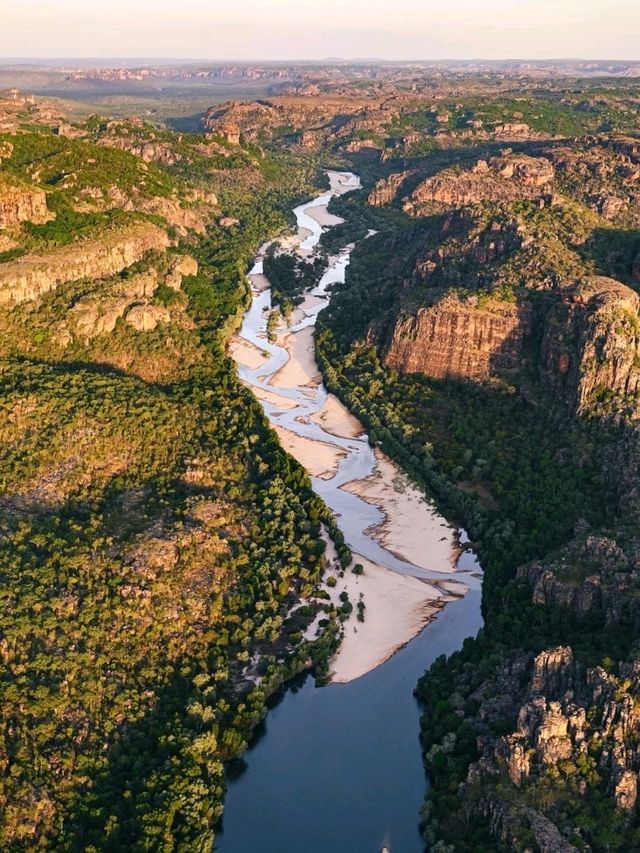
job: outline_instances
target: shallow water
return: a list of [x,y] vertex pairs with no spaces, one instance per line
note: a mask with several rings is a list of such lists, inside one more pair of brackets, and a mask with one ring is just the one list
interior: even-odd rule
[[[358,438],[341,438],[328,433],[307,418],[321,409],[328,395],[324,386],[273,387],[268,381],[290,359],[286,349],[266,339],[266,320],[270,303],[270,290],[254,291],[252,303],[238,335],[268,354],[267,362],[255,370],[239,365],[239,374],[248,385],[271,391],[296,402],[296,408],[284,412],[277,404],[261,401],[271,421],[301,436],[339,447],[347,452],[332,479],[312,478],[314,487],[337,516],[346,540],[354,551],[395,572],[415,576],[436,587],[439,581],[460,581],[470,590],[465,597],[448,605],[413,641],[381,666],[352,682],[316,689],[312,678],[301,679],[282,694],[241,765],[247,769],[230,777],[223,826],[215,847],[223,853],[377,853],[385,843],[393,853],[415,853],[423,849],[418,832],[418,811],[423,799],[425,781],[418,739],[419,708],[412,693],[418,678],[438,655],[454,651],[480,627],[480,569],[472,552],[465,552],[450,573],[430,569],[428,553],[420,566],[388,551],[370,533],[384,518],[381,509],[340,488],[342,484],[369,476],[377,460],[365,434]],[[306,211],[327,203],[333,193],[328,192],[294,210],[302,238],[298,250],[305,255],[316,246],[323,229]],[[331,264],[312,295],[323,297],[331,284],[343,281],[351,251],[348,246]],[[325,299],[307,309],[290,331],[294,333],[315,324],[316,315],[327,304]],[[338,193],[359,187],[359,178],[349,173],[333,174]],[[249,275],[261,274],[264,248]],[[425,502],[425,515],[437,515],[435,508]],[[451,535],[451,526],[440,516],[441,527]]]

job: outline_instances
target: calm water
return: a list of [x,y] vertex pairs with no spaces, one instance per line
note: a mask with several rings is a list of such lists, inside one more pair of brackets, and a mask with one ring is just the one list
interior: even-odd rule
[[[275,404],[262,403],[269,418],[304,436],[332,442],[349,451],[333,480],[314,479],[314,486],[338,516],[347,541],[359,552],[392,570],[429,579],[460,579],[471,589],[464,598],[450,604],[409,644],[379,668],[350,683],[316,688],[312,676],[300,679],[277,698],[245,759],[231,769],[223,822],[215,847],[221,853],[376,853],[385,845],[394,853],[418,853],[424,849],[418,831],[418,815],[426,785],[419,743],[419,707],[411,692],[429,664],[440,655],[457,650],[467,636],[474,635],[481,626],[479,566],[472,552],[463,554],[451,576],[415,566],[387,551],[365,531],[382,518],[379,509],[338,488],[343,482],[368,475],[375,460],[366,438],[344,440],[326,435],[318,425],[297,417],[318,411],[327,392],[321,384],[311,395],[308,388],[278,389],[279,394],[295,399],[299,407],[290,412],[280,412]],[[265,307],[270,306],[270,292],[254,293],[253,305],[246,315],[240,334],[269,354],[269,362],[256,370],[239,367],[241,377],[253,387],[270,388],[265,380],[287,361],[287,351],[265,340]],[[322,230],[306,213],[307,208],[328,201],[330,193],[295,209],[298,225],[310,232],[300,247],[307,251],[316,245]],[[349,258],[348,250],[333,262],[315,292],[321,296],[332,282],[342,281]],[[319,305],[291,331],[314,324]],[[358,185],[357,176],[344,174],[342,192]],[[260,258],[251,273],[263,272]]]
[[384,843],[395,853],[418,853],[424,849],[418,831],[418,815],[426,785],[419,742],[419,706],[411,693],[418,679],[433,660],[460,647],[464,639],[481,627],[479,590],[471,590],[465,598],[448,605],[420,636],[378,669],[348,684],[316,688],[311,676],[299,687],[289,690],[271,712],[255,744],[246,755],[246,769],[238,778],[229,780],[223,827],[215,849],[226,853],[378,853]]

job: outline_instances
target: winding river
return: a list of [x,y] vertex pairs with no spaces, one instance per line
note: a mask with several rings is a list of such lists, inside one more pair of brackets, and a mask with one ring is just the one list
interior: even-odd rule
[[[418,853],[423,847],[418,830],[418,813],[426,786],[418,739],[420,709],[411,691],[428,665],[440,655],[454,651],[481,627],[480,602],[481,572],[474,554],[465,547],[465,532],[456,530],[416,491],[391,461],[372,448],[362,427],[322,385],[313,355],[313,327],[332,284],[343,281],[352,246],[331,259],[325,274],[271,343],[265,330],[271,303],[269,285],[263,274],[264,245],[250,274],[253,300],[231,349],[242,380],[252,388],[285,446],[310,471],[314,487],[337,516],[346,540],[366,570],[361,578],[348,571],[342,580],[334,566],[335,588],[326,590],[333,596],[346,589],[354,605],[357,597],[365,602],[365,621],[357,626],[354,615],[345,625],[345,639],[334,663],[334,684],[317,689],[311,676],[302,677],[273,699],[269,715],[244,759],[230,775],[223,822],[215,848],[224,853],[376,853],[385,845],[394,853]],[[351,173],[330,172],[331,190],[294,210],[299,232],[282,247],[303,257],[312,254],[324,229],[336,222],[325,210],[330,197],[359,187],[359,179]]]

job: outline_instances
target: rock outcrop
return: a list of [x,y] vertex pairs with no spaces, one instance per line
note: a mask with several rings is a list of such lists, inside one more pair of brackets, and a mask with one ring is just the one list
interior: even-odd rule
[[418,309],[415,315],[401,315],[394,325],[384,358],[385,364],[393,369],[408,373],[421,372],[435,378],[484,379],[501,370],[519,367],[522,354],[523,341],[531,326],[531,310],[527,302],[515,303],[492,302],[486,307],[479,307],[477,298],[462,300],[454,296],[448,296],[432,306]]
[[572,287],[553,295],[553,301],[545,315],[540,357],[540,364],[543,381],[572,411],[583,414],[604,405],[609,411],[630,405],[635,407],[640,389],[640,298],[637,293],[618,281],[603,277],[593,276]]
[[138,331],[153,331],[159,324],[169,322],[170,318],[170,312],[165,308],[161,306],[151,305],[139,305],[133,307],[127,314],[125,319],[128,324]]
[[426,205],[438,208],[450,208],[490,201],[512,202],[522,199],[540,199],[550,194],[555,169],[547,158],[507,154],[488,160],[479,160],[471,171],[445,170],[419,184],[403,204],[403,209],[411,215],[420,215]]
[[629,532],[623,532],[619,540],[601,534],[577,535],[555,558],[526,564],[517,569],[517,580],[527,584],[531,591],[532,601],[536,604],[565,610],[572,618],[580,620],[595,618],[608,627],[633,625],[640,629],[640,607],[637,603],[640,589],[640,541]]
[[149,223],[144,222],[106,233],[98,238],[84,240],[70,246],[60,247],[39,255],[27,255],[0,265],[0,306],[10,306],[35,299],[64,283],[85,278],[92,279],[116,274],[142,259],[150,251],[164,252],[170,245],[169,237],[163,229]]
[[[599,667],[588,668],[577,661],[570,646],[559,646],[531,656],[512,652],[503,656],[491,675],[478,682],[471,668],[462,674],[457,688],[468,700],[459,714],[476,733],[479,758],[471,764],[459,792],[467,816],[482,816],[492,836],[510,849],[520,851],[532,848],[524,839],[533,837],[538,849],[553,853],[575,851],[575,828],[557,816],[562,815],[561,802],[571,810],[571,801],[582,799],[587,787],[586,776],[596,777],[612,811],[630,812],[636,807],[640,753],[636,735],[640,721],[640,660],[620,664],[618,677]],[[426,758],[431,761],[451,748],[446,740],[432,747]],[[554,791],[552,802],[535,799],[541,787]]]
[[109,333],[114,330],[118,319],[122,317],[130,304],[126,298],[114,297],[109,297],[98,300],[81,300],[73,306],[70,318],[75,326],[75,330],[80,337],[87,340],[104,333]]
[[375,185],[368,197],[367,203],[372,206],[383,206],[389,204],[394,201],[399,189],[407,178],[413,173],[410,171],[404,171],[399,173],[393,173],[389,177],[379,180]]
[[183,159],[181,154],[174,150],[169,143],[158,141],[142,141],[132,137],[107,135],[97,141],[98,145],[127,151],[140,158],[145,162],[156,162],[168,166],[174,165]]
[[14,182],[0,176],[0,230],[10,228],[24,222],[30,222],[36,224],[42,224],[54,218],[47,207],[46,193],[40,188],[32,187],[22,183]]
[[188,255],[179,255],[171,261],[164,279],[165,284],[175,290],[180,290],[182,285],[183,278],[197,275],[199,267],[197,261],[192,257]]
[[[149,304],[161,282],[175,291],[181,291],[183,277],[196,275],[198,271],[198,261],[187,255],[176,255],[159,269],[157,265],[122,281],[105,282],[96,294],[81,298],[74,303],[69,314],[70,327],[76,335],[86,341],[103,334],[113,332],[120,317],[138,331],[151,331],[160,323],[169,321],[171,315],[164,307]],[[69,343],[73,336],[69,335],[65,343]],[[69,324],[65,324],[65,329],[69,332]]]

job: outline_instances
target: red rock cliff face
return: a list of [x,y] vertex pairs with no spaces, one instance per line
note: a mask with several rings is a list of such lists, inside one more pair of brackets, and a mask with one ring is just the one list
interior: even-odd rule
[[545,384],[562,398],[576,413],[586,413],[604,407],[608,412],[630,407],[636,411],[640,385],[640,298],[635,291],[615,280],[594,275],[559,295],[555,306],[546,314],[540,356],[541,373]]
[[420,372],[435,378],[483,379],[502,369],[518,367],[521,359],[523,340],[531,326],[531,312],[528,303],[516,304],[496,303],[489,308],[480,308],[451,296],[434,306],[420,309],[415,316],[401,316],[394,326],[384,361],[388,367],[407,373]]

